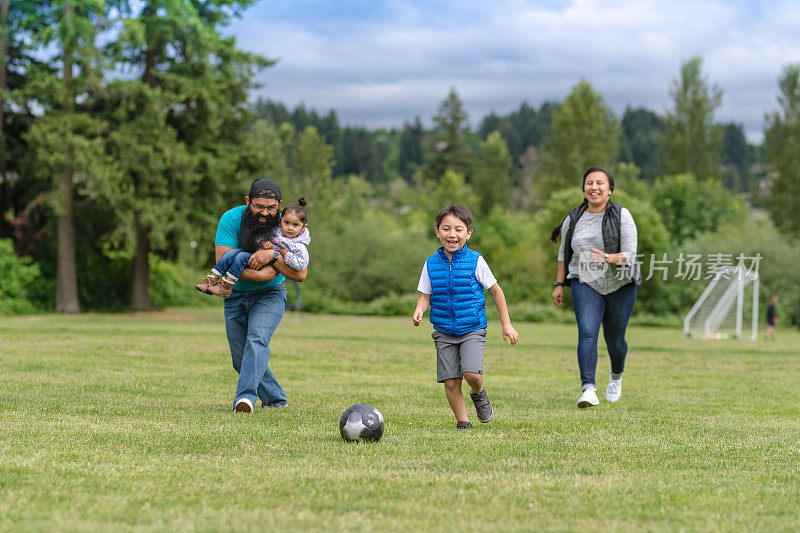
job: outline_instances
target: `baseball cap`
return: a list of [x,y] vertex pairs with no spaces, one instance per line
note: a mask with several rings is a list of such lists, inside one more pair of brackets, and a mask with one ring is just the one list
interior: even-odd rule
[[250,189],[249,196],[251,198],[265,198],[274,199],[281,202],[281,190],[276,182],[268,178],[258,178],[252,182]]

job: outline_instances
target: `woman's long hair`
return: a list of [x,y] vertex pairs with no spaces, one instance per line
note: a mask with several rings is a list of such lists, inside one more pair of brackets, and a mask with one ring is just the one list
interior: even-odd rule
[[[593,172],[601,172],[605,174],[608,179],[611,191],[613,191],[615,186],[614,178],[607,169],[601,166],[594,166],[587,169],[584,173],[581,186],[582,191],[585,184],[586,177]],[[550,238],[552,242],[556,243],[561,232],[564,220],[560,224],[553,228]],[[588,203],[588,201],[585,197],[579,206],[581,206]]]

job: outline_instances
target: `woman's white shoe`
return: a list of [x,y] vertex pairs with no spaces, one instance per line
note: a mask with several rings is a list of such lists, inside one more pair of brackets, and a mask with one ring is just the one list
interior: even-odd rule
[[611,402],[615,402],[619,400],[621,396],[621,379],[613,379],[610,375],[608,384],[605,395],[607,401]]
[[594,389],[587,389],[583,391],[583,392],[577,403],[579,408],[585,408],[598,405],[599,404],[599,400]]

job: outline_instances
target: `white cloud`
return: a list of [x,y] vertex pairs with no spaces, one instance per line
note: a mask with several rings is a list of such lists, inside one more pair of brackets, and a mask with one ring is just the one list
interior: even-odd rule
[[[675,0],[671,2],[578,0],[546,3],[511,0],[414,3],[394,1],[383,3],[371,19],[355,15],[347,24],[346,12],[332,22],[309,14],[272,20],[268,3],[250,11],[233,29],[243,47],[280,60],[277,66],[266,71],[260,79],[267,84],[259,93],[292,106],[302,103],[323,112],[333,108],[344,122],[376,126],[397,126],[418,116],[428,121],[451,86],[455,85],[475,122],[489,111],[507,112],[526,100],[535,105],[549,99],[562,99],[581,77],[589,79],[619,114],[628,105],[645,106],[662,113],[670,106],[668,90],[682,60],[697,54],[704,56],[704,73],[724,90],[724,102],[717,115],[720,120],[742,122],[752,140],[760,137],[764,112],[775,107],[776,79],[784,65],[800,60],[800,49],[794,36],[800,21],[800,14],[791,1],[736,2]],[[340,3],[345,12],[349,2]]]

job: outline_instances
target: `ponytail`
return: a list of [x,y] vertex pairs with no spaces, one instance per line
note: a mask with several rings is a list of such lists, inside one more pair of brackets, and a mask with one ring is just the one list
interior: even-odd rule
[[[559,235],[560,235],[563,224],[566,219],[566,217],[560,224],[553,228],[550,238],[550,241],[557,244]],[[582,202],[578,207],[588,203],[588,201],[585,197]]]
[[551,234],[550,239],[551,242],[556,243],[558,242],[558,238],[561,232],[561,229],[563,225],[563,220],[562,223],[554,227]]

